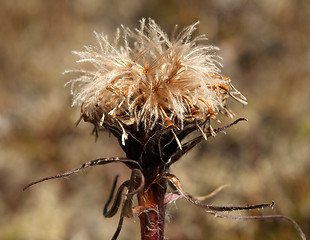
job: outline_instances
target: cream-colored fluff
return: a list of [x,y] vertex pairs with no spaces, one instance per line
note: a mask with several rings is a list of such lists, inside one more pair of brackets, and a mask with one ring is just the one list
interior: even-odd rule
[[140,28],[133,31],[122,26],[122,30],[118,30],[113,42],[109,42],[107,36],[95,33],[99,45],[95,47],[86,46],[84,51],[75,52],[80,58],[79,62],[86,62],[92,65],[91,69],[72,70],[81,74],[78,78],[70,81],[72,87],[73,105],[81,108],[82,115],[94,124],[101,125],[106,122],[115,124],[118,128],[123,125],[131,125],[148,132],[155,128],[165,127],[169,125],[174,125],[182,129],[185,123],[194,119],[214,118],[218,112],[232,116],[231,112],[225,105],[227,97],[231,96],[243,104],[246,104],[246,98],[233,87],[229,78],[221,76],[219,58],[216,52],[219,48],[208,45],[201,45],[206,39],[203,35],[192,39],[192,34],[198,23],[191,25],[170,39],[166,33],[161,30],[154,20],[149,19],[148,24],[143,18],[140,22]]

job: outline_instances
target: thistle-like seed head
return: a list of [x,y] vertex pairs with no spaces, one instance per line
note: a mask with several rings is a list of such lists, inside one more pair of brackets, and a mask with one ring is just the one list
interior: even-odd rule
[[166,33],[162,31],[155,21],[150,19],[148,25],[143,18],[140,22],[140,28],[133,31],[122,26],[122,30],[118,30],[113,43],[109,42],[107,36],[95,33],[99,46],[93,47],[86,46],[84,51],[75,52],[80,58],[79,62],[88,62],[94,67],[89,70],[80,69],[81,76],[72,81],[73,106],[80,107],[85,120],[91,121],[99,126],[106,122],[117,127],[121,125],[134,125],[136,129],[142,129],[148,133],[154,129],[164,128],[168,125],[174,125],[182,129],[185,122],[197,119],[215,118],[216,114],[220,112],[232,116],[231,112],[225,105],[227,97],[231,96],[245,105],[247,100],[232,86],[230,79],[220,75],[220,68],[219,57],[216,53],[219,48],[212,46],[198,44],[206,39],[203,35],[192,39],[192,34],[198,23],[191,25],[170,39]]
[[[192,34],[196,28],[198,22],[188,27],[169,38],[152,19],[147,22],[142,18],[139,28],[133,31],[123,26],[116,34],[113,43],[109,42],[107,36],[95,33],[98,45],[94,47],[85,46],[84,51],[75,52],[80,58],[79,62],[88,62],[93,68],[67,71],[81,73],[78,78],[70,81],[73,98],[73,106],[80,107],[82,119],[94,124],[96,130],[101,128],[110,130],[119,140],[128,157],[141,160],[143,154],[147,156],[145,143],[149,142],[151,135],[154,143],[149,152],[159,151],[158,161],[169,162],[176,150],[175,145],[182,150],[182,140],[188,134],[198,129],[205,138],[205,126],[211,119],[215,119],[218,113],[232,117],[233,113],[226,107],[226,101],[229,96],[246,105],[246,98],[232,86],[230,79],[220,74],[220,58],[217,54],[218,48],[210,45],[201,45],[207,39],[203,36],[192,38]],[[170,150],[167,146],[173,141],[173,146]],[[161,148],[162,144],[166,144],[166,151]],[[214,133],[210,126],[209,133]],[[164,131],[171,128],[175,130]],[[128,143],[137,147],[126,145]],[[137,149],[139,144],[141,149]]]

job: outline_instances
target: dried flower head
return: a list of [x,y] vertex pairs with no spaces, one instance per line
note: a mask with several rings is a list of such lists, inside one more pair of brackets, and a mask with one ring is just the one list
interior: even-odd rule
[[[100,130],[108,130],[116,137],[126,154],[125,158],[114,157],[97,159],[86,163],[77,168],[67,172],[38,180],[27,185],[25,189],[37,183],[51,179],[65,177],[88,167],[107,164],[113,162],[121,162],[125,164],[132,170],[131,178],[120,185],[115,195],[113,205],[109,208],[116,189],[118,176],[116,176],[109,198],[104,208],[103,213],[105,217],[113,217],[121,207],[119,224],[112,239],[117,239],[121,230],[124,217],[136,216],[140,218],[141,228],[141,240],[164,240],[165,206],[181,197],[217,216],[232,219],[259,219],[280,218],[289,220],[296,228],[304,240],[304,234],[296,222],[289,218],[281,215],[267,216],[232,216],[219,213],[225,211],[252,209],[268,207],[273,207],[274,203],[245,206],[214,206],[200,202],[219,192],[224,186],[217,189],[208,195],[200,197],[195,197],[184,191],[177,177],[169,172],[169,167],[200,142],[240,121],[246,119],[241,118],[226,126],[213,129],[210,124],[211,119],[216,120],[219,113],[232,117],[233,113],[226,107],[226,101],[229,96],[243,104],[247,103],[245,97],[233,87],[230,79],[220,74],[220,65],[216,47],[200,45],[206,39],[203,35],[192,39],[192,34],[198,23],[191,25],[170,39],[153,20],[149,20],[148,25],[143,18],[140,22],[140,28],[133,31],[122,26],[122,32],[118,30],[113,43],[109,42],[107,37],[96,33],[98,47],[85,47],[85,51],[75,52],[80,58],[79,62],[91,63],[92,69],[85,69],[66,71],[80,73],[80,77],[69,82],[72,86],[73,104],[81,109],[81,119],[94,125],[96,133]],[[198,129],[198,136],[184,142],[185,137]],[[138,201],[138,206],[133,206],[133,198],[136,194]],[[168,193],[168,186],[172,189]],[[128,193],[123,194],[126,188]]]
[[231,111],[226,106],[226,100],[229,95],[243,104],[246,104],[246,98],[232,86],[230,79],[220,75],[220,65],[217,53],[218,47],[198,44],[206,40],[205,36],[198,36],[192,40],[192,34],[196,27],[198,22],[186,28],[177,35],[169,39],[168,35],[162,31],[155,21],[150,19],[148,25],[144,18],[140,22],[140,28],[133,31],[122,26],[122,31],[118,30],[113,43],[109,42],[107,36],[95,33],[99,45],[95,47],[85,47],[85,51],[75,52],[80,58],[79,62],[88,62],[94,67],[90,70],[74,70],[81,73],[80,77],[72,81],[73,106],[80,107],[84,120],[91,122],[97,126],[102,126],[106,123],[120,129],[124,125],[133,127],[136,131],[142,128],[147,133],[172,125],[183,130],[185,124],[193,119],[204,120],[208,118],[215,118],[219,112],[232,117]]

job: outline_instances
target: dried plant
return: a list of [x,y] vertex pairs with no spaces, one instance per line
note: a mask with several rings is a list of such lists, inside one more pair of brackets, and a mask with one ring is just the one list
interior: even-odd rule
[[[121,162],[127,165],[132,171],[131,178],[120,185],[115,195],[112,207],[109,209],[117,184],[117,176],[114,182],[109,199],[104,208],[104,216],[112,218],[121,207],[120,222],[112,239],[118,238],[124,218],[135,216],[140,218],[142,239],[164,239],[165,206],[181,197],[217,216],[231,219],[280,218],[287,219],[293,223],[303,238],[303,233],[295,222],[289,218],[282,216],[262,216],[248,217],[224,215],[218,212],[272,207],[274,203],[245,206],[215,206],[202,203],[202,201],[221,190],[224,186],[217,189],[209,195],[202,197],[194,197],[183,190],[177,177],[169,172],[169,167],[200,142],[212,136],[245,119],[241,118],[226,126],[215,128],[211,126],[212,121],[219,121],[218,116],[220,114],[231,117],[235,116],[226,105],[226,101],[230,97],[244,105],[247,104],[246,98],[233,86],[230,79],[221,75],[219,62],[220,58],[217,54],[218,47],[200,44],[206,40],[205,35],[191,39],[198,22],[186,28],[179,33],[174,32],[171,39],[151,18],[148,23],[143,18],[140,22],[140,28],[133,31],[122,26],[122,30],[118,30],[112,44],[106,36],[95,33],[99,45],[95,47],[85,46],[84,51],[74,52],[81,58],[77,62],[88,63],[92,68],[66,71],[80,73],[78,78],[70,81],[73,98],[73,106],[79,107],[81,111],[80,119],[93,124],[97,137],[99,130],[111,132],[118,140],[122,148],[126,154],[126,158],[102,158],[84,164],[80,167],[71,171],[42,179],[29,184],[25,188],[42,181],[67,176],[90,166],[101,165],[113,162]],[[189,140],[185,141],[185,137],[194,132],[198,133]],[[133,206],[133,198],[136,194],[138,201],[138,206]]]

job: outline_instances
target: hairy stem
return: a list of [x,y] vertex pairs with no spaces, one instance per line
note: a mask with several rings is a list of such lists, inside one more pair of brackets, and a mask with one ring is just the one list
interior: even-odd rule
[[165,211],[164,197],[166,192],[166,180],[153,183],[147,180],[144,188],[138,195],[138,202],[141,209],[139,217],[140,218],[141,234],[141,240],[163,240],[164,238]]

